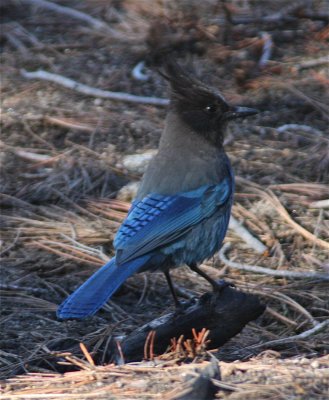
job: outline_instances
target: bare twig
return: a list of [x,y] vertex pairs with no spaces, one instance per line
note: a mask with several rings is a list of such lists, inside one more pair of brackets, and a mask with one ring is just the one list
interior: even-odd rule
[[97,257],[95,258],[100,258],[100,262],[102,261],[107,262],[109,261],[109,257],[100,249],[99,249],[82,244],[84,243],[79,242],[71,237],[68,236],[62,233],[61,236],[65,239],[72,242],[73,244],[72,248],[76,249],[77,251],[80,250],[85,253]]
[[233,230],[240,238],[246,242],[249,247],[253,249],[258,253],[263,254],[267,249],[267,247],[257,239],[253,236],[251,234],[243,225],[232,216],[231,215],[229,226],[229,228]]
[[0,257],[1,257],[13,248],[14,248],[17,243],[19,238],[21,234],[21,230],[18,227],[16,235],[12,243],[8,246],[7,247],[0,251]]
[[326,200],[315,201],[317,202],[313,202],[308,206],[311,208],[329,208],[329,199],[324,199]]
[[273,292],[275,293],[267,293],[267,296],[271,298],[275,298],[282,302],[283,302],[293,308],[297,311],[303,315],[308,319],[309,323],[315,326],[319,323],[318,322],[311,314],[308,310],[295,300],[293,299],[289,296],[283,293],[277,292]]
[[80,348],[87,360],[91,366],[95,366],[95,363],[88,350],[84,344],[85,343],[80,342],[79,344]]
[[274,270],[267,268],[254,265],[243,264],[229,260],[225,254],[229,249],[232,245],[230,243],[226,243],[222,248],[219,253],[219,259],[231,268],[250,272],[262,274],[278,277],[284,278],[299,279],[314,279],[322,281],[329,281],[329,274],[323,274],[315,272],[307,272],[309,271],[302,272],[292,271]]
[[[318,325],[318,321],[312,316],[310,312],[299,303],[298,302],[282,292],[267,288],[260,288],[259,285],[255,285],[248,283],[248,285],[244,285],[240,283],[239,286],[242,289],[246,289],[252,293],[263,297],[272,299],[280,303],[282,303],[293,309],[305,317],[309,323],[313,326]],[[271,315],[271,309],[270,312]]]
[[326,120],[329,120],[328,113],[329,108],[328,105],[311,97],[304,93],[304,92],[293,85],[286,84],[282,82],[279,86],[285,88],[295,95],[302,99],[316,109],[323,115]]
[[39,48],[43,47],[42,43],[31,33],[28,31],[21,25],[16,21],[10,21],[12,22],[2,23],[1,26],[1,32],[14,47],[21,51],[23,55],[28,55],[28,50],[25,46],[25,42]]
[[23,2],[42,8],[61,14],[63,14],[75,19],[82,21],[88,24],[93,28],[97,30],[106,31],[111,31],[109,27],[106,23],[95,18],[85,13],[71,8],[66,6],[62,6],[51,2],[46,0],[20,0]]
[[34,153],[23,150],[16,150],[15,153],[18,156],[24,159],[31,161],[39,162],[42,161],[47,161],[53,158],[52,156],[45,154]]
[[261,347],[276,346],[290,343],[295,342],[306,339],[309,337],[318,333],[329,327],[329,319],[326,320],[318,324],[312,328],[297,335],[291,336],[290,337],[273,340],[265,343],[254,345],[248,347],[245,349],[253,349]]
[[329,249],[329,243],[324,240],[317,237],[313,234],[300,225],[292,219],[286,209],[282,205],[278,198],[273,192],[269,191],[268,193],[262,192],[263,197],[267,199],[271,203],[272,203],[278,213],[282,216],[285,221],[289,224],[300,234],[306,239],[323,248]]
[[272,308],[268,306],[267,305],[266,312],[269,314],[273,317],[280,321],[289,326],[293,326],[295,329],[298,325],[297,322],[294,321],[286,317],[278,312]]
[[268,185],[268,189],[273,190],[277,190],[285,192],[297,194],[299,196],[307,196],[313,198],[320,198],[325,196],[329,196],[329,189],[328,185],[323,184],[319,183],[308,183],[297,183],[275,184]]
[[258,63],[258,65],[260,68],[264,68],[268,62],[271,56],[272,52],[273,42],[271,36],[271,35],[266,32],[264,32],[260,35],[262,36],[263,44],[263,49],[261,57]]
[[60,126],[66,128],[73,129],[79,131],[83,131],[92,133],[94,132],[96,128],[92,126],[77,122],[78,121],[73,121],[67,118],[61,118],[49,116],[44,116],[44,121],[48,122],[48,123]]
[[320,65],[329,64],[329,58],[328,56],[324,56],[316,59],[313,59],[301,62],[296,67],[298,70],[310,68],[312,68]]
[[[308,0],[303,0],[301,1],[293,2],[285,6],[280,10],[274,13],[269,14],[264,16],[256,16],[248,15],[240,17],[232,17],[231,13],[230,11],[229,18],[229,22],[234,25],[247,24],[258,24],[262,23],[275,24],[295,21],[299,16],[296,12],[300,12],[300,10],[308,4]],[[308,18],[314,18],[315,15],[303,13],[303,17]],[[317,15],[320,19],[326,20],[327,14],[321,14]],[[218,21],[218,18],[216,18],[216,22],[222,23],[222,20]],[[222,0],[222,4],[227,1]],[[227,15],[225,15],[225,20],[227,20]]]
[[38,70],[33,72],[29,72],[23,69],[21,72],[22,76],[28,79],[38,79],[53,82],[60,85],[83,94],[91,96],[104,98],[135,103],[157,105],[164,106],[169,104],[169,100],[154,97],[140,96],[133,95],[128,93],[120,92],[113,92],[91,87],[87,85],[80,83],[68,78],[61,75],[50,73],[46,71],[42,70]]
[[26,46],[23,43],[19,38],[15,36],[15,34],[8,32],[4,32],[4,35],[10,44],[15,48],[24,56],[26,56],[28,53]]
[[276,131],[280,133],[283,133],[287,131],[303,131],[310,134],[314,135],[322,136],[323,134],[321,131],[313,127],[307,125],[293,124],[286,124],[276,128]]
[[[82,251],[80,251],[73,246],[68,245],[64,243],[52,241],[42,241],[44,242],[38,241],[40,242],[31,242],[27,245],[35,246],[41,248],[45,250],[66,258],[94,265],[98,267],[102,265],[103,261],[98,258],[89,255]],[[63,251],[56,249],[63,249]]]
[[0,290],[5,291],[27,291],[33,293],[39,293],[37,294],[44,293],[48,293],[48,289],[36,288],[25,286],[14,285],[4,284],[0,283]]
[[132,76],[137,80],[144,81],[148,81],[149,79],[149,75],[144,73],[143,70],[145,66],[145,62],[144,61],[140,61],[133,69],[132,72]]

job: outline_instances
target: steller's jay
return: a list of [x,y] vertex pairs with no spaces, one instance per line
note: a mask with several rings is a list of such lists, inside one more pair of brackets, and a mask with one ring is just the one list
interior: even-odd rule
[[199,269],[198,265],[213,256],[220,248],[228,227],[234,191],[234,177],[231,165],[223,147],[223,141],[226,124],[228,120],[255,114],[256,110],[250,108],[231,106],[219,92],[210,88],[185,72],[179,65],[172,61],[166,61],[162,73],[163,77],[170,82],[171,90],[171,99],[164,130],[161,137],[158,152],[147,168],[134,201],[114,240],[115,256],[94,274],[59,306],[57,313],[58,318],[84,318],[97,312],[126,279],[137,272],[160,270],[164,272],[176,304],[178,303],[168,270],[185,264],[205,278],[216,288],[218,284]]

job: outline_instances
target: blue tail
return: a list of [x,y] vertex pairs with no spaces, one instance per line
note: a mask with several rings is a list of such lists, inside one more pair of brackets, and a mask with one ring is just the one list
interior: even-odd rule
[[143,256],[119,266],[117,266],[115,257],[113,258],[95,273],[60,305],[57,311],[57,317],[62,319],[75,318],[84,318],[92,315],[102,307],[103,305],[110,297],[122,284],[125,280],[136,272],[146,263],[150,256]]

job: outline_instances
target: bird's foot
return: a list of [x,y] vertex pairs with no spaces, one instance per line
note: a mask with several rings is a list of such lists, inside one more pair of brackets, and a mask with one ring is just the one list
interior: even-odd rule
[[232,283],[228,282],[223,279],[217,281],[213,281],[214,283],[212,284],[214,292],[218,292],[221,293],[226,287],[230,287],[234,288],[236,286]]
[[192,269],[191,270],[197,273],[209,282],[212,286],[215,293],[221,293],[225,287],[230,286],[232,285],[224,280],[215,281],[212,277],[209,276],[203,271],[195,264],[191,264],[188,266]]
[[180,316],[185,313],[186,310],[194,304],[196,303],[196,299],[194,298],[187,301],[180,300],[179,302],[175,303],[174,317],[176,318]]

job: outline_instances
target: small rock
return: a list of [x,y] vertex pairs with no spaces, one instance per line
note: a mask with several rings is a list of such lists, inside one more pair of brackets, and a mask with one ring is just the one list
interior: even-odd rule
[[156,150],[149,150],[145,152],[140,154],[138,154],[128,155],[123,158],[121,162],[121,163],[125,169],[126,168],[129,172],[143,174],[145,171],[150,161],[154,156],[156,154]]
[[98,98],[97,97],[94,101],[94,105],[97,106],[103,105],[102,104],[102,99]]
[[135,197],[136,196],[140,181],[135,181],[134,182],[130,182],[130,183],[122,187],[119,191],[117,195],[117,199],[122,201],[131,202]]

